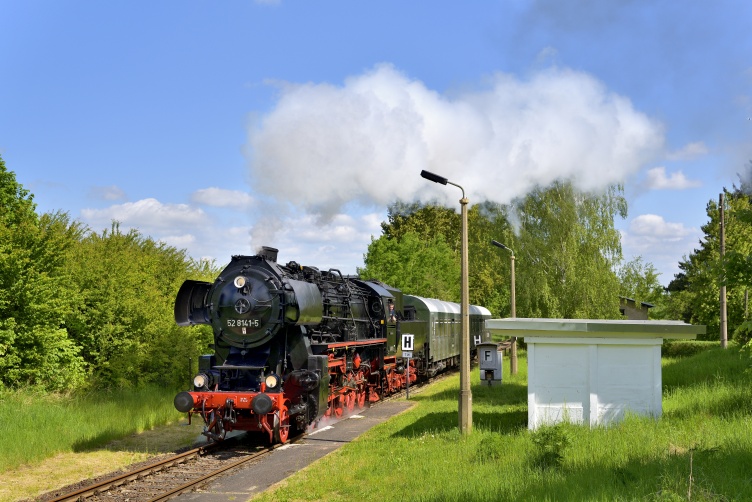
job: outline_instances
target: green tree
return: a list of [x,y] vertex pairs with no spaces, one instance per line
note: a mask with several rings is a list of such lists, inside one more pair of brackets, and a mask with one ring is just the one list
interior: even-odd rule
[[173,319],[174,301],[178,290],[183,281],[195,271],[184,252],[142,236],[138,231],[121,232],[117,223],[113,223],[111,230],[98,233],[89,233],[81,242],[78,255],[71,266],[81,297],[77,312],[72,316],[77,322],[71,324],[71,334],[81,347],[84,358],[91,365],[97,385],[109,387],[137,386],[146,383],[160,383],[173,386],[185,381],[188,375],[188,362],[206,349],[210,336],[205,329],[178,329]]
[[444,300],[458,302],[460,298],[460,267],[454,251],[447,245],[442,234],[438,234],[429,239],[424,239],[412,231],[401,235],[399,239],[382,237],[372,240],[367,253],[364,257],[365,267],[357,271],[365,279],[378,279],[409,294],[430,298],[439,298]]
[[[741,179],[741,185],[733,191],[739,200],[729,215],[729,219],[739,226],[746,238],[739,239],[735,246],[728,251],[725,256],[724,269],[725,278],[728,288],[735,292],[734,296],[743,296],[741,318],[733,331],[733,336],[739,343],[749,345],[752,340],[752,321],[749,317],[748,308],[749,291],[752,287],[752,241],[749,237],[752,229],[752,180]],[[752,160],[748,165],[748,171],[752,176]],[[732,328],[736,325],[730,324]]]
[[[621,261],[620,235],[614,227],[614,217],[626,217],[626,205],[620,187],[615,186],[601,194],[581,194],[568,183],[559,182],[546,189],[540,189],[509,206],[490,203],[475,204],[469,211],[469,248],[470,302],[488,307],[494,315],[510,316],[510,290],[511,256],[490,244],[491,239],[503,242],[516,252],[517,316],[524,317],[619,318],[619,282],[613,268]],[[453,267],[446,278],[459,288],[460,236],[460,218],[456,211],[432,205],[397,204],[389,208],[388,221],[382,224],[382,236],[372,241],[365,258],[367,273],[388,283],[399,280],[400,288],[409,292],[421,287],[407,271],[407,262],[434,269]],[[400,270],[399,277],[391,280],[390,270]],[[401,244],[401,239],[412,233],[408,245]],[[433,243],[440,235],[445,246]]]
[[701,227],[704,234],[699,247],[679,263],[680,273],[676,274],[668,287],[669,295],[667,309],[679,318],[689,323],[707,325],[707,332],[704,338],[710,340],[718,340],[720,335],[720,284],[725,280],[727,285],[727,317],[730,335],[744,322],[744,295],[748,285],[746,262],[752,250],[752,225],[746,216],[752,208],[749,194],[741,188],[734,186],[731,192],[724,189],[725,211],[726,215],[725,230],[725,243],[726,259],[723,264],[720,259],[720,213],[717,200],[710,200],[705,208],[709,221]]
[[558,182],[546,189],[537,189],[517,205],[516,210],[521,222],[517,266],[517,315],[527,317],[572,318],[618,318],[618,298],[619,284],[614,269],[621,260],[620,235],[614,227],[614,220],[617,216],[626,217],[626,205],[620,186],[613,186],[601,194],[584,194],[576,191],[570,183]]
[[76,291],[67,268],[67,258],[82,232],[81,225],[70,221],[68,215],[63,213],[46,214],[40,217],[36,214],[32,195],[17,182],[14,173],[6,169],[4,161],[0,158],[0,284],[0,382],[7,387],[30,385],[55,390],[74,388],[82,383],[86,375],[86,367],[75,342],[68,335],[66,320],[76,301]]
[[651,304],[655,307],[649,311],[649,316],[655,318],[664,318],[663,302],[664,290],[658,279],[659,274],[651,263],[644,262],[642,257],[638,256],[623,264],[618,269],[618,274],[620,285],[619,296],[633,299],[638,305],[644,301]]

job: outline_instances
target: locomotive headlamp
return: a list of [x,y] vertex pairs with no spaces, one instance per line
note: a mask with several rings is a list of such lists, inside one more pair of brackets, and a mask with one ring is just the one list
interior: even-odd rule
[[193,382],[195,388],[207,388],[209,383],[209,378],[207,375],[203,374],[199,374],[194,377]]
[[241,288],[245,286],[246,282],[246,278],[242,276],[237,276],[234,280],[234,284],[237,288]]
[[265,382],[267,389],[272,389],[277,387],[279,383],[279,378],[276,374],[271,374],[267,376],[266,375]]

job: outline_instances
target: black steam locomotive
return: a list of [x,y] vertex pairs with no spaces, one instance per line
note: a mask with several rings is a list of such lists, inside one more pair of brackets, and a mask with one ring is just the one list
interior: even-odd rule
[[[174,305],[177,325],[211,324],[214,334],[214,354],[199,356],[199,372],[193,380],[193,392],[180,392],[173,401],[178,411],[201,415],[205,423],[204,434],[211,440],[221,440],[228,430],[256,431],[265,435],[270,443],[285,443],[290,436],[325,417],[341,415],[397,391],[420,378],[427,378],[459,364],[461,320],[459,304],[407,295],[380,282],[343,276],[337,269],[323,271],[291,261],[285,265],[277,264],[277,249],[264,247],[257,256],[235,256],[213,283],[186,280],[179,291]],[[483,323],[491,314],[483,307],[470,306],[470,337],[473,350],[476,342],[490,340]],[[401,334],[413,334],[413,358],[402,358]]]

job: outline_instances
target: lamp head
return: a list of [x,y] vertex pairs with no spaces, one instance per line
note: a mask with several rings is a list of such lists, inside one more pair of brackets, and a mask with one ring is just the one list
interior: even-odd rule
[[448,179],[435,174],[425,170],[421,170],[421,175],[422,177],[431,181],[445,185],[447,184],[448,180]]

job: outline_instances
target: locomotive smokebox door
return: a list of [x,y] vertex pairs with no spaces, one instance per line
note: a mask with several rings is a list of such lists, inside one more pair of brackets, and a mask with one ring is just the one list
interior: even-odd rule
[[477,351],[479,363],[480,377],[481,384],[485,384],[489,386],[501,384],[502,378],[502,350],[500,344],[486,342],[477,344]]

